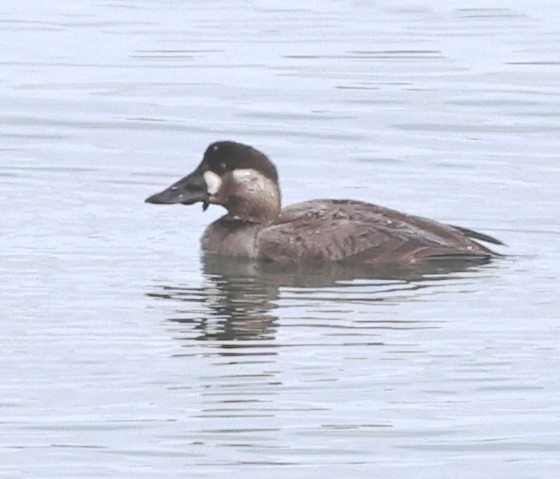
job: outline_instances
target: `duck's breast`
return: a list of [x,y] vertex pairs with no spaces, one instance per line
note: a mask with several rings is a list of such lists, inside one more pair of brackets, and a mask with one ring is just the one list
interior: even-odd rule
[[257,247],[256,240],[258,232],[262,229],[263,225],[238,221],[225,220],[222,218],[209,225],[201,239],[201,246],[204,251],[211,253],[228,256],[237,256],[251,258],[257,258]]

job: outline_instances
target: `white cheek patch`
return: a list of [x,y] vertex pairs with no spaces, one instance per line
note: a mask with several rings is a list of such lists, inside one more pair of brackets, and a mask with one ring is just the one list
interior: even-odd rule
[[233,171],[232,175],[234,179],[237,183],[244,184],[248,189],[253,190],[257,188],[263,189],[266,178],[262,174],[257,171],[253,169],[237,169]]
[[208,194],[212,195],[212,196],[216,194],[220,189],[222,185],[222,180],[220,176],[215,173],[211,171],[205,171],[203,174],[204,180],[207,186],[207,190]]
[[248,168],[246,169],[237,169],[232,172],[232,175],[236,185],[236,188],[248,197],[250,196],[254,198],[256,197],[263,201],[268,201],[277,198],[279,194],[278,184],[255,169]]

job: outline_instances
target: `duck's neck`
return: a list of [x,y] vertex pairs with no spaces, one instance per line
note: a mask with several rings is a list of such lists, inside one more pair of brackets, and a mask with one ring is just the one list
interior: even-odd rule
[[230,221],[240,221],[263,224],[273,220],[279,216],[281,208],[281,195],[280,190],[277,184],[271,180],[267,180],[260,184],[251,183],[242,188],[237,187],[237,191],[231,196],[225,206],[229,213],[223,218]]

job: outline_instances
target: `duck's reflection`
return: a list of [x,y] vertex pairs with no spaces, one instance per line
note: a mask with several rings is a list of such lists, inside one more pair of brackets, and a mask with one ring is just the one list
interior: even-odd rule
[[[263,280],[257,263],[244,260],[206,255],[202,257],[203,281],[194,286],[184,285],[161,285],[147,295],[154,297],[179,301],[181,305],[168,320],[183,324],[195,333],[194,340],[218,340],[227,348],[229,341],[259,339],[273,339],[277,317],[274,313],[279,287],[277,283]],[[230,343],[228,347],[236,347]]]
[[235,347],[232,341],[247,340],[269,340],[274,338],[278,319],[277,311],[280,294],[283,288],[296,289],[308,297],[327,287],[337,302],[352,302],[351,298],[345,292],[353,280],[365,280],[371,302],[407,297],[414,297],[420,289],[429,287],[444,280],[450,281],[461,276],[450,274],[476,269],[477,265],[470,263],[440,263],[436,265],[426,265],[412,269],[388,269],[373,271],[355,266],[349,267],[338,264],[327,264],[311,267],[258,262],[245,259],[210,255],[202,256],[203,282],[194,286],[158,285],[147,294],[152,297],[179,301],[180,305],[168,319],[185,325],[190,339],[205,340],[218,340],[223,347]]

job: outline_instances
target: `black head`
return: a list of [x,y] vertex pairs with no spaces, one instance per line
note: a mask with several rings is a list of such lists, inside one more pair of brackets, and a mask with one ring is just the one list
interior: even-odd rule
[[231,141],[218,141],[209,145],[204,154],[203,160],[200,166],[217,174],[221,175],[227,171],[246,169],[251,169],[256,171],[275,182],[279,182],[276,168],[266,155],[251,146]]
[[231,141],[219,141],[209,145],[204,154],[202,161],[193,172],[161,192],[149,197],[146,202],[156,204],[174,204],[179,203],[187,205],[202,202],[205,210],[209,203],[219,204],[227,208],[232,217],[253,219],[262,215],[258,213],[259,208],[264,216],[271,216],[273,211],[279,211],[280,199],[277,170],[265,154],[247,145]]

